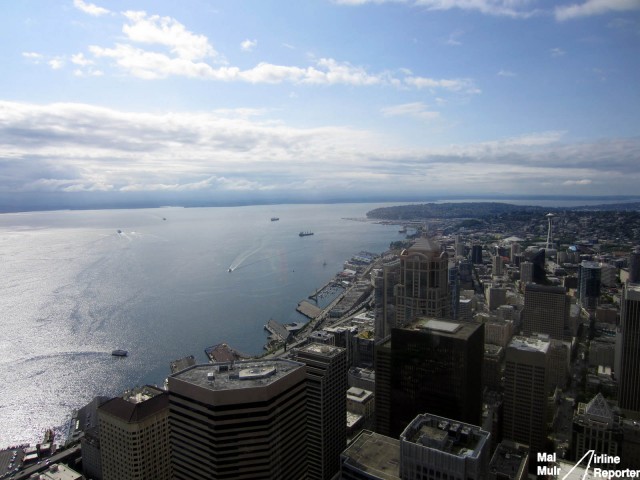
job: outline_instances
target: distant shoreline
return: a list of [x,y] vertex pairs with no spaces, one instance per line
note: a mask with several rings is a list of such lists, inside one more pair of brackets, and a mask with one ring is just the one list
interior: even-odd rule
[[[184,202],[171,205],[161,202],[118,204],[107,203],[101,204],[86,204],[82,205],[54,204],[49,207],[42,205],[15,207],[0,206],[0,215],[25,213],[75,211],[108,210],[127,210],[177,208],[220,208],[280,205],[322,205],[380,203],[401,205],[405,204],[450,203],[466,202],[471,203],[502,203],[535,207],[555,206],[559,208],[564,208],[592,207],[600,205],[623,204],[640,202],[640,196],[620,195],[595,196],[527,195],[465,195],[457,196],[453,195],[421,198],[363,198],[359,199],[331,198],[320,200],[315,199],[311,200],[242,201],[228,202]],[[574,205],[561,205],[573,202]]]

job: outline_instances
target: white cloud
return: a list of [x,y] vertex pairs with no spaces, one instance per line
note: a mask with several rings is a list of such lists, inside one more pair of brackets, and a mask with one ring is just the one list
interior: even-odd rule
[[501,69],[497,74],[498,76],[509,77],[513,77],[517,76],[516,73],[513,72],[509,70]]
[[573,186],[574,185],[590,185],[593,183],[592,180],[588,179],[583,179],[579,180],[568,180],[563,182],[563,185]]
[[[520,193],[535,193],[543,181],[565,186],[568,194],[572,188],[581,189],[593,177],[600,194],[607,190],[627,194],[637,193],[640,174],[637,169],[637,160],[640,156],[640,139],[615,139],[579,144],[563,144],[564,132],[554,131],[534,133],[472,144],[433,148],[410,149],[400,146],[385,146],[380,133],[342,127],[294,128],[267,118],[267,112],[242,109],[206,112],[133,113],[87,105],[66,103],[39,105],[0,101],[0,159],[2,166],[0,193],[49,191],[64,192],[167,192],[306,192],[312,188],[325,193],[348,190],[376,192],[396,190],[400,184],[404,192],[423,192],[426,179],[444,189],[493,192],[505,188]],[[429,109],[420,102],[386,107],[387,115],[420,115]]]
[[557,47],[555,48],[550,49],[550,55],[555,58],[561,57],[565,55],[566,55],[566,51],[562,50],[564,49],[558,48]]
[[463,45],[459,38],[465,33],[461,30],[457,30],[453,32],[452,32],[445,41],[446,46],[447,45],[454,46],[458,46]]
[[415,7],[425,8],[428,10],[445,10],[458,9],[470,11],[476,11],[480,13],[495,16],[504,16],[514,18],[527,18],[539,13],[538,10],[530,8],[531,0],[334,0],[334,3],[352,6],[357,6],[369,3],[381,4],[384,3],[406,3]]
[[77,65],[82,66],[86,66],[91,65],[95,62],[86,58],[83,53],[79,53],[71,56],[71,62]]
[[35,52],[23,52],[22,55],[23,57],[33,61],[37,63],[44,58],[43,55]]
[[104,15],[110,13],[108,9],[97,6],[95,4],[87,3],[82,0],[74,0],[73,5],[78,9],[83,12],[93,16],[99,16]]
[[131,22],[123,26],[123,32],[132,41],[141,43],[166,46],[179,58],[192,61],[216,57],[217,53],[210,44],[206,36],[195,34],[187,30],[183,24],[170,17],[162,17],[155,15],[147,16],[145,11],[127,11],[122,14]]
[[555,8],[555,16],[557,20],[562,21],[578,18],[615,12],[622,12],[640,9],[640,2],[637,0],[588,0],[583,3],[564,6],[559,6]]
[[257,40],[253,40],[247,39],[240,43],[240,45],[242,50],[248,52],[252,51],[257,45]]
[[423,120],[431,120],[439,117],[439,112],[428,110],[428,107],[422,102],[415,102],[409,103],[386,107],[381,110],[384,116],[407,116],[417,118]]
[[48,64],[53,70],[57,70],[62,68],[65,64],[64,60],[61,58],[57,57],[51,59],[47,62]]
[[474,83],[471,79],[436,79],[425,77],[407,76],[409,77],[404,78],[404,84],[415,87],[419,89],[439,89],[470,94],[478,94],[482,92]]

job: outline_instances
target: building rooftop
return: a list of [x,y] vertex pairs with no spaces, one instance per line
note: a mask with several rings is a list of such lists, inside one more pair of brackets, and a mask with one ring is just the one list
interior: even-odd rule
[[352,400],[360,402],[364,401],[373,397],[373,392],[363,389],[356,387],[350,387],[347,391],[347,397]]
[[521,444],[508,441],[503,441],[497,446],[489,465],[489,472],[495,476],[501,475],[500,478],[517,479],[519,472],[526,471],[529,457],[529,448]]
[[408,254],[415,253],[436,253],[439,255],[441,252],[441,246],[438,242],[433,239],[422,237],[417,239],[414,243],[407,251]]
[[402,327],[402,329],[413,330],[417,330],[442,336],[454,338],[466,339],[478,329],[482,327],[482,324],[471,322],[457,322],[429,317],[420,317],[406,327]]
[[629,283],[627,284],[626,285],[626,299],[630,300],[639,301],[640,301],[640,283]]
[[541,338],[528,337],[520,336],[514,336],[509,344],[509,348],[513,348],[524,351],[530,351],[532,352],[537,351],[543,353],[547,353],[549,349],[550,343],[548,340],[544,340]]
[[[277,381],[296,369],[304,368],[304,364],[288,360],[277,359],[275,360],[253,360],[213,364],[196,365],[170,376],[172,378],[214,391],[261,387]],[[320,345],[317,347],[324,347],[327,345]]]
[[341,455],[344,464],[363,472],[384,480],[399,480],[400,446],[399,440],[384,436],[364,429],[361,433]]
[[165,391],[153,386],[145,386],[125,392],[122,396],[114,398],[102,404],[98,409],[99,412],[103,412],[118,418],[129,423],[133,423],[138,422],[168,407],[168,398]]
[[306,352],[314,354],[319,354],[328,357],[333,357],[339,354],[344,351],[344,348],[335,346],[317,343],[309,343],[297,351],[300,353]]
[[490,434],[477,426],[430,414],[423,414],[417,416],[405,429],[400,436],[401,442],[405,441],[461,457],[478,457],[484,445],[488,440]]

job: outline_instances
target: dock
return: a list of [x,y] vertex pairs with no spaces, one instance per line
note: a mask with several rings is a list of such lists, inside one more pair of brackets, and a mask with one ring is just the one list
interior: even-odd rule
[[303,300],[297,306],[296,310],[300,313],[311,319],[315,319],[322,314],[322,309],[318,308],[317,306],[313,305],[305,300]]
[[280,338],[284,342],[288,341],[289,337],[291,334],[287,328],[283,325],[276,321],[271,318],[265,326],[265,329],[271,333],[271,334],[276,336]]

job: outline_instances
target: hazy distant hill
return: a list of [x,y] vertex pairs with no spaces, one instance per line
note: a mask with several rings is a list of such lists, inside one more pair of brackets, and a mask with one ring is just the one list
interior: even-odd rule
[[462,203],[432,203],[378,208],[367,212],[367,218],[382,220],[398,220],[405,221],[447,217],[448,218],[483,218],[515,213],[534,214],[543,214],[549,212],[568,211],[640,211],[640,202],[607,204],[556,208],[552,207],[526,206],[495,202],[464,202]]
[[554,209],[548,207],[530,206],[524,206],[494,202],[466,202],[462,203],[433,203],[413,205],[406,205],[380,208],[372,210],[366,213],[368,218],[383,220],[415,220],[444,217],[453,218],[480,218],[516,212],[531,213],[538,213],[547,212]]

